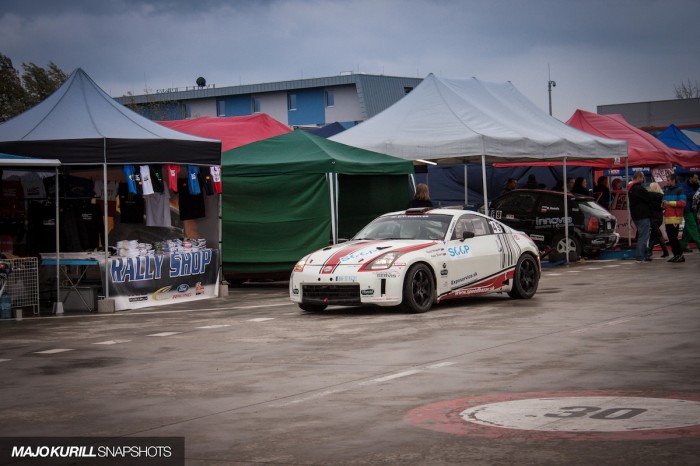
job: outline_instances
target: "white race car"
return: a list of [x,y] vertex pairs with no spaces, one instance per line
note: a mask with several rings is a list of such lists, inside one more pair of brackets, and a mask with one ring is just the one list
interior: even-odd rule
[[531,298],[537,291],[541,270],[538,248],[528,236],[482,214],[463,210],[418,208],[382,215],[366,226],[350,241],[326,247],[307,255],[296,264],[290,279],[290,297],[301,309],[312,312],[320,312],[330,305],[359,305],[400,306],[406,311],[415,313],[428,311],[434,303],[447,299],[497,292],[507,292],[512,298]]

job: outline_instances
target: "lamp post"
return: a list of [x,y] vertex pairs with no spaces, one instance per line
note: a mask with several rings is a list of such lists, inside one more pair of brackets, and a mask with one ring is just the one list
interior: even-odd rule
[[552,88],[556,86],[556,82],[550,79],[548,82],[549,103],[549,115],[552,116]]
[[551,72],[549,64],[548,65],[548,83],[549,105],[549,115],[552,116],[552,88],[556,86],[556,82],[552,80],[551,79]]

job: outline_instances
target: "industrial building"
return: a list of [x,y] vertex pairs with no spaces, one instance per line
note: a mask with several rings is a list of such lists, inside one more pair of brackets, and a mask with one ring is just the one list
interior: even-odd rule
[[343,73],[336,76],[293,80],[277,82],[221,87],[206,85],[203,79],[198,79],[198,86],[184,89],[174,88],[159,90],[152,94],[115,98],[120,103],[126,105],[152,120],[167,120],[193,118],[205,116],[240,116],[264,113],[289,126],[296,127],[321,126],[337,122],[349,127],[376,115],[402,98],[421,82],[423,78],[397,77],[356,73]]

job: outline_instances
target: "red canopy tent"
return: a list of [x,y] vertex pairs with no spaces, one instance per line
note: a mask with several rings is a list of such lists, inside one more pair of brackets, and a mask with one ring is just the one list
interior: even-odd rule
[[[669,147],[652,135],[629,124],[622,115],[616,114],[602,115],[578,109],[566,123],[570,126],[577,128],[588,133],[613,139],[624,140],[628,141],[628,167],[634,167],[668,165],[673,165],[685,167],[696,166],[700,163],[700,152],[696,152],[674,149]],[[585,165],[602,168],[625,168],[625,160],[605,159],[599,159]],[[579,164],[579,162],[572,161],[571,164]]]
[[[665,165],[680,166],[686,168],[700,166],[700,152],[696,152],[671,148],[655,137],[648,133],[629,124],[622,115],[616,114],[602,115],[578,109],[565,124],[590,134],[627,142],[628,150],[627,162],[624,158],[616,159],[599,159],[581,160],[571,159],[567,160],[567,165],[586,166],[602,169],[633,167],[645,167]],[[529,162],[521,163],[493,164],[497,167],[520,166],[554,166],[561,165],[561,162]]]
[[221,140],[222,144],[222,152],[251,143],[290,132],[290,128],[269,116],[263,113],[244,116],[222,117],[202,117],[185,120],[157,121],[159,124],[186,134]]

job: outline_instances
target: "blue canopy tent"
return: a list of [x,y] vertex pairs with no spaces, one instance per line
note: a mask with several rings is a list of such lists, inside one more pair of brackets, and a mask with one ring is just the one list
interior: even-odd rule
[[686,134],[673,124],[672,124],[656,137],[661,141],[668,146],[672,148],[691,151],[700,151],[700,146],[691,140]]

